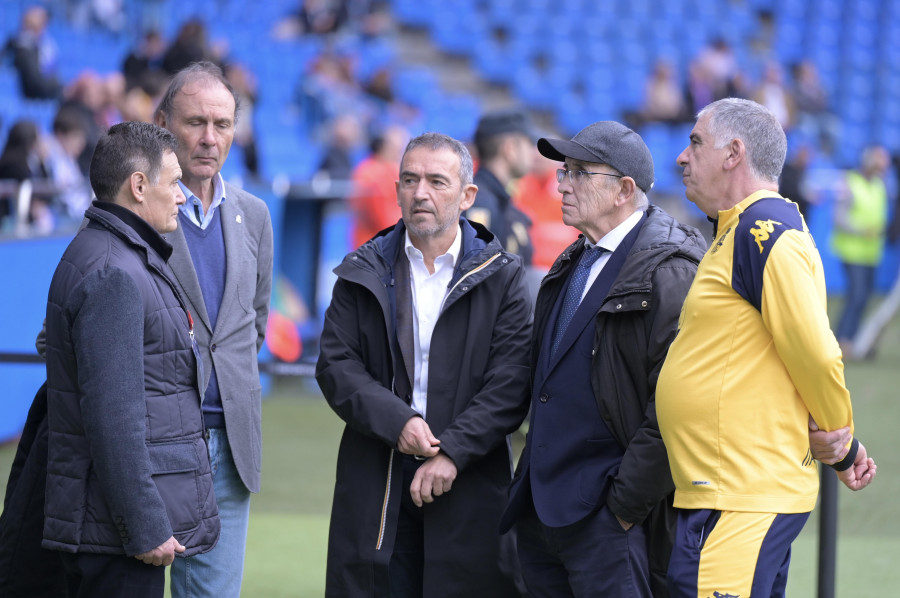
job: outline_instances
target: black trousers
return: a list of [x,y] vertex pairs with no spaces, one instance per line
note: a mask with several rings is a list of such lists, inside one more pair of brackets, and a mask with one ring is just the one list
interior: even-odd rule
[[548,527],[540,521],[532,506],[517,524],[518,555],[526,585],[531,598],[650,598],[649,575],[646,534],[643,526],[636,525],[625,531],[605,504],[582,520],[569,526],[557,528]]
[[417,469],[425,461],[419,461],[408,455],[403,455],[402,461],[403,469],[403,489],[396,537],[389,567],[389,598],[423,598],[424,560],[424,520],[421,508],[413,503],[409,490]]
[[70,598],[163,598],[165,587],[165,575],[166,567],[149,565],[137,559],[123,555],[103,555],[84,553],[63,553],[62,559]]

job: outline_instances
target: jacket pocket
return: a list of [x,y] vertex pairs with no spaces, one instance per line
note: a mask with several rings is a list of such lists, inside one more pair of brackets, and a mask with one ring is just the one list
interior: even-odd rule
[[192,530],[198,527],[203,515],[203,506],[201,498],[200,483],[201,476],[210,476],[208,462],[204,466],[198,454],[195,441],[186,442],[155,444],[148,445],[152,472],[152,478],[165,505],[169,520],[174,532],[183,532]]

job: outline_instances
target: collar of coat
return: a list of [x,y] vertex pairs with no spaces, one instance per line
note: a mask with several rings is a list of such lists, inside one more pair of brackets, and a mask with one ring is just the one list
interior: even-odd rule
[[147,222],[130,210],[112,202],[94,201],[91,207],[86,210],[85,217],[90,221],[98,224],[137,247],[153,249],[164,261],[168,261],[173,249],[171,245],[154,229]]
[[[398,252],[403,251],[406,228],[402,219],[395,225],[382,231],[355,251],[347,255],[342,263],[333,271],[339,276],[344,276],[349,272],[343,267],[348,263],[360,268],[373,271],[385,286],[393,284],[393,268]],[[451,282],[451,286],[469,271],[482,265],[487,260],[500,252],[508,261],[518,258],[503,250],[500,243],[491,232],[479,223],[471,222],[461,216],[459,223],[462,233],[462,243],[460,257],[457,262]]]

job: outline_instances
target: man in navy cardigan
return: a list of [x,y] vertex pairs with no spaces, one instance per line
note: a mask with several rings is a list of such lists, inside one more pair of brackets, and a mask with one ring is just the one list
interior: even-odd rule
[[191,559],[180,559],[171,567],[172,597],[239,598],[252,492],[259,492],[261,463],[261,392],[257,356],[264,339],[271,291],[273,258],[273,230],[267,205],[260,199],[224,181],[220,172],[232,145],[240,99],[217,65],[200,61],[176,73],[156,112],[156,123],[172,132],[178,138],[177,158],[183,172],[180,184],[187,200],[179,212],[179,228],[167,237],[174,248],[170,262],[178,289],[195,318],[195,332],[204,367],[203,410],[213,467],[214,487],[223,529],[215,550]]

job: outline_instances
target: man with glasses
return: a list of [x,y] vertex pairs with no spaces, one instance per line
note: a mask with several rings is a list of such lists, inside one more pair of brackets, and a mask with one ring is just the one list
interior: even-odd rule
[[654,400],[656,379],[677,326],[680,309],[707,245],[698,231],[676,221],[659,208],[648,204],[647,194],[654,182],[652,154],[638,134],[617,122],[600,121],[585,128],[571,140],[541,138],[536,146],[543,156],[566,163],[557,173],[564,222],[584,233],[561,254],[545,278],[537,298],[532,350],[532,404],[529,431],[501,526],[502,532],[517,524],[518,555],[531,597],[591,596],[665,596],[665,577],[674,521],[670,507],[673,487],[665,449],[657,427]]

